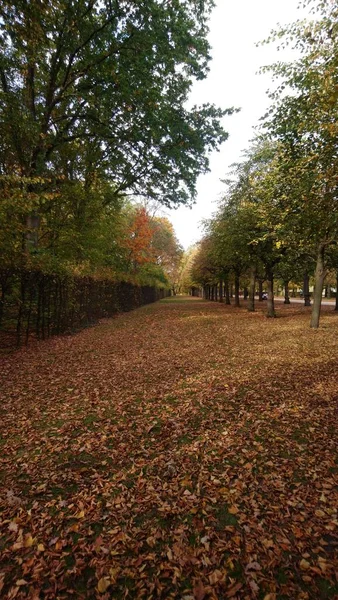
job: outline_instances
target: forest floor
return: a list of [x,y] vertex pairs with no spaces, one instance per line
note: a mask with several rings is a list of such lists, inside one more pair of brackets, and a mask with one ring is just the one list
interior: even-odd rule
[[1,359],[0,515],[0,597],[8,599],[122,599],[127,598],[195,600],[212,599],[313,600],[338,598],[338,456],[338,313],[325,306],[319,331],[309,329],[309,310],[299,305],[277,307],[279,318],[267,320],[260,309],[255,313],[197,299],[178,297],[140,308],[73,335],[50,339]]

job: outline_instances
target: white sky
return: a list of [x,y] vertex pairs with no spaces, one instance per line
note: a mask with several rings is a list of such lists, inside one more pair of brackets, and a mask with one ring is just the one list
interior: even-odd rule
[[212,60],[210,64],[210,72],[206,80],[195,83],[191,98],[192,104],[213,103],[224,108],[234,106],[242,109],[239,113],[225,118],[224,125],[229,134],[229,139],[222,145],[221,150],[210,155],[210,173],[199,177],[197,203],[190,209],[183,207],[166,213],[173,224],[179,241],[186,248],[202,237],[201,219],[210,217],[217,207],[216,202],[225,186],[220,181],[227,173],[230,165],[240,159],[242,151],[249,146],[249,141],[253,136],[253,129],[270,104],[266,92],[270,85],[270,75],[258,75],[259,68],[278,60],[290,60],[290,52],[287,57],[282,51],[278,52],[271,46],[256,47],[256,42],[265,39],[278,23],[287,24],[308,15],[309,11],[297,10],[298,0],[216,0],[216,6],[211,17],[209,40],[212,47]]

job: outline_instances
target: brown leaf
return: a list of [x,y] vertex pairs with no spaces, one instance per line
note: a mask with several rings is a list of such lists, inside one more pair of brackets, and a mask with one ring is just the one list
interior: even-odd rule
[[206,594],[204,586],[202,580],[198,580],[198,581],[193,588],[193,591],[195,600],[204,600]]
[[237,582],[237,583],[233,585],[227,590],[226,594],[226,598],[231,598],[236,595],[236,594],[243,586],[244,585],[240,582]]

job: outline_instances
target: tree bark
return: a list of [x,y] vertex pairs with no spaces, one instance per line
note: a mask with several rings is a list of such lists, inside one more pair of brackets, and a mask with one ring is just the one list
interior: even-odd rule
[[226,305],[230,305],[231,304],[230,293],[228,276],[227,275],[224,281],[225,302]]
[[256,276],[256,267],[252,265],[250,273],[250,287],[248,305],[248,311],[253,312],[255,311],[255,296]]
[[305,272],[304,275],[303,286],[304,302],[304,306],[311,306],[311,301],[309,289],[309,276],[308,272]]
[[320,244],[318,251],[315,274],[315,282],[313,298],[313,305],[310,324],[310,327],[315,328],[319,327],[320,314],[321,308],[323,287],[326,274],[326,271],[324,263],[325,253],[325,244]]
[[220,280],[219,285],[219,302],[222,303],[223,301],[223,282],[224,281]]
[[338,270],[337,268],[336,275],[336,294],[335,309],[333,310],[338,311]]
[[287,279],[285,282],[284,280],[285,295],[284,304],[290,304],[289,289],[289,282]]
[[268,290],[267,307],[267,317],[271,318],[275,318],[276,316],[274,305],[274,299],[273,284],[274,280],[273,273],[271,269],[267,269],[267,286]]
[[238,307],[240,306],[239,293],[239,289],[240,281],[239,276],[236,272],[235,275],[235,306]]

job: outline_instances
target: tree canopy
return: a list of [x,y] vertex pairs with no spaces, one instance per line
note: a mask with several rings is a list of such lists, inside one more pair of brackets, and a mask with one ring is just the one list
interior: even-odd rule
[[193,80],[206,78],[210,56],[207,38],[207,21],[213,2],[191,0],[166,2],[162,0],[113,0],[103,3],[93,0],[62,0],[26,2],[22,0],[11,2],[4,0],[0,9],[0,38],[3,49],[0,64],[0,113],[1,117],[0,174],[15,174],[26,177],[81,178],[89,185],[96,176],[104,177],[112,183],[115,193],[124,192],[155,198],[168,205],[190,202],[195,197],[195,185],[198,174],[208,169],[207,151],[218,147],[227,136],[220,122],[221,117],[230,112],[210,105],[188,109],[186,103]]

